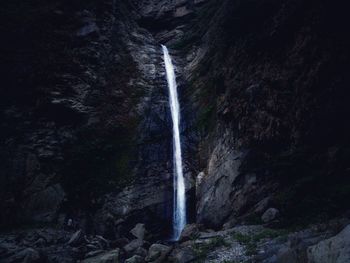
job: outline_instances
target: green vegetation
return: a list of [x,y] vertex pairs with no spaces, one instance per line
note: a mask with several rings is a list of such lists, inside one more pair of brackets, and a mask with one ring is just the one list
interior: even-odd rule
[[207,254],[216,248],[224,246],[229,246],[229,245],[226,240],[222,237],[218,237],[211,239],[209,242],[200,244],[196,244],[195,243],[194,248],[197,258],[197,263],[202,262],[201,260],[205,259],[207,255]]
[[235,233],[233,234],[233,238],[246,247],[247,255],[253,255],[257,253],[257,246],[260,241],[264,239],[268,238],[272,239],[278,237],[285,237],[288,233],[288,231],[284,229],[277,230],[269,229],[265,229],[260,232],[255,234],[250,235],[246,235],[239,233]]

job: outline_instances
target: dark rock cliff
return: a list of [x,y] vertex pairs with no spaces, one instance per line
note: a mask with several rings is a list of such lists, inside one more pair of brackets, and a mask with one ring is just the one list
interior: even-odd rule
[[283,224],[300,223],[315,220],[323,220],[347,209],[349,178],[348,170],[349,152],[348,132],[350,127],[346,119],[350,110],[348,103],[349,93],[348,88],[349,52],[347,48],[350,40],[346,34],[348,19],[344,11],[344,2],[335,5],[328,1],[231,1],[218,1],[207,5],[206,9],[211,15],[202,15],[188,28],[188,32],[174,47],[185,51],[189,59],[185,72],[191,86],[189,96],[198,113],[195,129],[202,132],[199,150],[202,172],[198,177],[197,202],[198,221],[217,227],[230,220],[256,221],[264,211],[254,212],[260,200],[262,205],[279,207],[284,217]]
[[[1,93],[1,212],[1,225],[40,222],[54,222],[61,213],[67,217],[91,221],[94,213],[104,205],[104,194],[117,192],[133,181],[142,185],[147,181],[152,185],[161,185],[162,191],[157,190],[157,197],[151,204],[165,203],[172,196],[168,169],[170,164],[171,141],[168,117],[166,86],[161,63],[161,53],[159,45],[147,31],[140,29],[134,21],[133,10],[126,1],[80,2],[69,3],[65,1],[23,3],[8,1],[3,10],[5,40],[2,44],[2,55],[7,63],[3,63],[4,83]],[[9,215],[14,220],[8,221]],[[169,212],[164,215],[169,218]]]

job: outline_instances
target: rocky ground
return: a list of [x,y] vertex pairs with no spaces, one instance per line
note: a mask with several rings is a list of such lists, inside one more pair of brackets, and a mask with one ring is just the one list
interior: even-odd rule
[[350,263],[350,218],[343,218],[330,221],[326,223],[313,225],[302,229],[288,229],[272,228],[265,225],[241,225],[219,231],[214,231],[195,224],[187,225],[178,242],[164,241],[154,242],[151,233],[147,232],[144,224],[138,224],[125,236],[112,239],[107,239],[98,235],[88,235],[81,230],[69,229],[65,230],[52,227],[28,229],[0,235],[0,254],[1,262],[7,263],[24,262],[28,263],[43,262],[53,263],[58,262],[113,263],[123,262],[127,263],[160,262],[185,263],[189,262],[208,263],[246,263],[250,262],[273,263]]

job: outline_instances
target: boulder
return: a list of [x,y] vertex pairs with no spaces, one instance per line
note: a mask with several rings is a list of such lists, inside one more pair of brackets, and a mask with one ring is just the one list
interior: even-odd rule
[[174,16],[175,17],[177,18],[186,16],[193,13],[193,11],[189,9],[185,6],[181,6],[183,7],[179,7],[175,9]]
[[346,226],[340,233],[335,236],[320,242],[319,243],[308,248],[307,252],[307,256],[310,263],[346,263],[350,262],[350,225]]
[[165,245],[159,244],[153,244],[149,249],[148,254],[146,258],[146,261],[151,262],[162,262],[167,256],[171,251],[171,247]]
[[272,221],[276,219],[279,215],[279,210],[275,208],[270,208],[268,209],[264,212],[264,213],[261,218],[264,223],[267,223]]
[[117,249],[101,254],[94,257],[88,258],[82,261],[82,263],[118,263],[119,261],[119,255],[120,251],[117,247]]
[[255,213],[260,215],[261,214],[268,208],[270,201],[271,203],[271,198],[269,197],[267,197],[265,198],[255,205],[254,210]]
[[147,250],[141,247],[137,248],[134,252],[134,254],[143,257],[141,258],[145,258],[147,255]]
[[125,251],[129,254],[130,254],[135,251],[139,248],[143,246],[144,242],[142,240],[138,239],[135,239],[133,240],[123,247]]
[[192,262],[197,256],[195,252],[192,248],[187,246],[187,247],[176,249],[172,252],[171,257],[172,261],[179,263],[183,263]]
[[180,240],[181,242],[196,238],[199,234],[200,230],[200,226],[196,224],[188,224],[188,226],[187,224],[181,233],[180,238]]
[[134,257],[129,258],[124,262],[126,263],[141,263],[145,262],[143,257],[136,255],[132,256]]
[[132,235],[138,239],[143,240],[145,235],[145,225],[140,223],[138,223],[130,232]]

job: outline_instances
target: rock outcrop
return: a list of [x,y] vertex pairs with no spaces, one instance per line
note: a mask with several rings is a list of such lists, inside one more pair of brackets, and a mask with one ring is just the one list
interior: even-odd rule
[[333,237],[320,242],[316,245],[312,246],[308,249],[308,259],[310,263],[345,263],[350,261],[350,225],[349,225],[337,235]]

